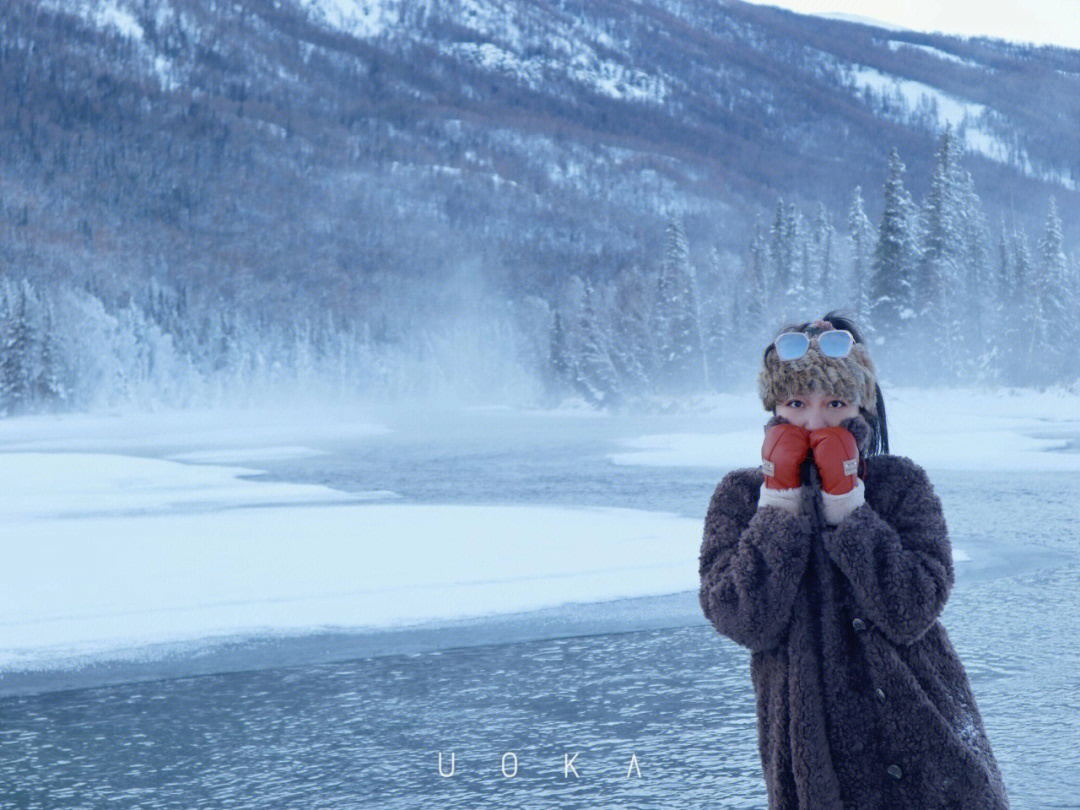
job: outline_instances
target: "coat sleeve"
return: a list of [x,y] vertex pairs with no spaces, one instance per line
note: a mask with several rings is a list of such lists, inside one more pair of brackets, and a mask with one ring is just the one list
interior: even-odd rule
[[879,514],[868,502],[859,506],[844,517],[834,530],[823,532],[822,541],[826,551],[849,581],[856,601],[867,617],[894,643],[908,645],[918,640],[930,627],[942,612],[955,580],[951,549],[941,503],[923,469],[907,457],[893,457],[885,478],[875,484],[885,491],[877,500],[886,515]]
[[727,474],[714,491],[708,508],[699,563],[700,587],[699,600],[704,613],[717,631],[753,651],[767,650],[777,645],[788,625],[796,595],[807,564],[812,536],[804,520],[776,505],[756,506],[760,479],[754,480],[751,470],[736,470]]

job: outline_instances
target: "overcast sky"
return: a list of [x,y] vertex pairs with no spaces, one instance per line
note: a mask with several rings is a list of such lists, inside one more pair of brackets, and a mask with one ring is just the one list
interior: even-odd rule
[[806,14],[840,13],[865,17],[919,31],[935,31],[962,36],[986,36],[1016,41],[1058,45],[1080,50],[1080,0],[1014,0],[1010,3],[999,0],[949,0],[945,2],[925,0],[831,0],[749,0],[758,4],[777,6]]

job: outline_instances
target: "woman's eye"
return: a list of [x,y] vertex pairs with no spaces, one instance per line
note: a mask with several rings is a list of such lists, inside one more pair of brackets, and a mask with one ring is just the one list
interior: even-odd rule
[[845,406],[844,402],[840,400],[834,400],[829,404],[839,404],[836,406],[841,408]]
[[797,407],[802,405],[801,401],[797,400],[792,400],[787,404],[791,407]]

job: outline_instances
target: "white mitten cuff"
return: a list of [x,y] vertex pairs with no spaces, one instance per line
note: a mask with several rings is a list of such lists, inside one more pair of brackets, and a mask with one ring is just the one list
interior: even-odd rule
[[821,492],[822,506],[826,523],[833,525],[839,524],[847,514],[865,502],[865,489],[862,479],[857,479],[856,485],[850,492],[840,495],[833,495],[825,492]]
[[758,503],[758,508],[771,505],[780,507],[793,514],[797,513],[805,485],[799,487],[784,489],[769,488],[763,483],[760,488]]

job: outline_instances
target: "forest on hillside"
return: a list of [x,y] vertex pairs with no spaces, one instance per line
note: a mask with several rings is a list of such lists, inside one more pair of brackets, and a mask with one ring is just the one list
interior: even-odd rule
[[818,317],[831,309],[840,309],[859,324],[885,382],[896,385],[1076,386],[1080,381],[1080,361],[1070,350],[1080,336],[1075,314],[1080,303],[1080,271],[1076,257],[1067,259],[1055,200],[1049,198],[1043,231],[1031,238],[1020,223],[989,225],[954,135],[947,129],[941,139],[927,197],[918,205],[904,186],[905,167],[894,148],[884,186],[884,211],[876,226],[867,218],[860,188],[855,190],[845,221],[837,227],[822,204],[809,217],[779,199],[771,223],[759,223],[746,251],[738,258],[714,250],[705,268],[692,267],[685,235],[677,220],[668,225],[662,260],[654,274],[628,271],[613,283],[598,287],[574,274],[554,310],[548,383],[572,389],[594,403],[619,402],[661,392],[666,394],[740,390],[751,384],[764,347],[784,325]]
[[576,396],[597,407],[653,409],[675,397],[709,392],[740,391],[751,385],[765,345],[785,323],[811,319],[839,307],[859,323],[886,385],[1070,386],[1080,384],[1080,362],[1068,349],[1080,344],[1080,263],[1067,255],[1055,201],[1049,197],[1042,232],[1030,236],[1019,222],[988,223],[956,137],[945,129],[925,198],[917,203],[905,187],[905,166],[894,148],[883,187],[884,207],[878,223],[870,222],[858,187],[841,222],[821,203],[807,213],[780,198],[771,221],[760,221],[739,255],[714,247],[695,265],[680,218],[670,218],[652,264],[629,264],[614,272],[570,270],[548,297],[531,294],[507,297],[489,292],[466,267],[458,274],[458,297],[440,318],[426,318],[404,336],[380,334],[377,320],[283,316],[237,302],[193,306],[189,288],[151,281],[148,289],[110,306],[92,285],[6,273],[0,279],[0,411],[4,414],[126,406],[145,408],[358,398],[550,406]]

